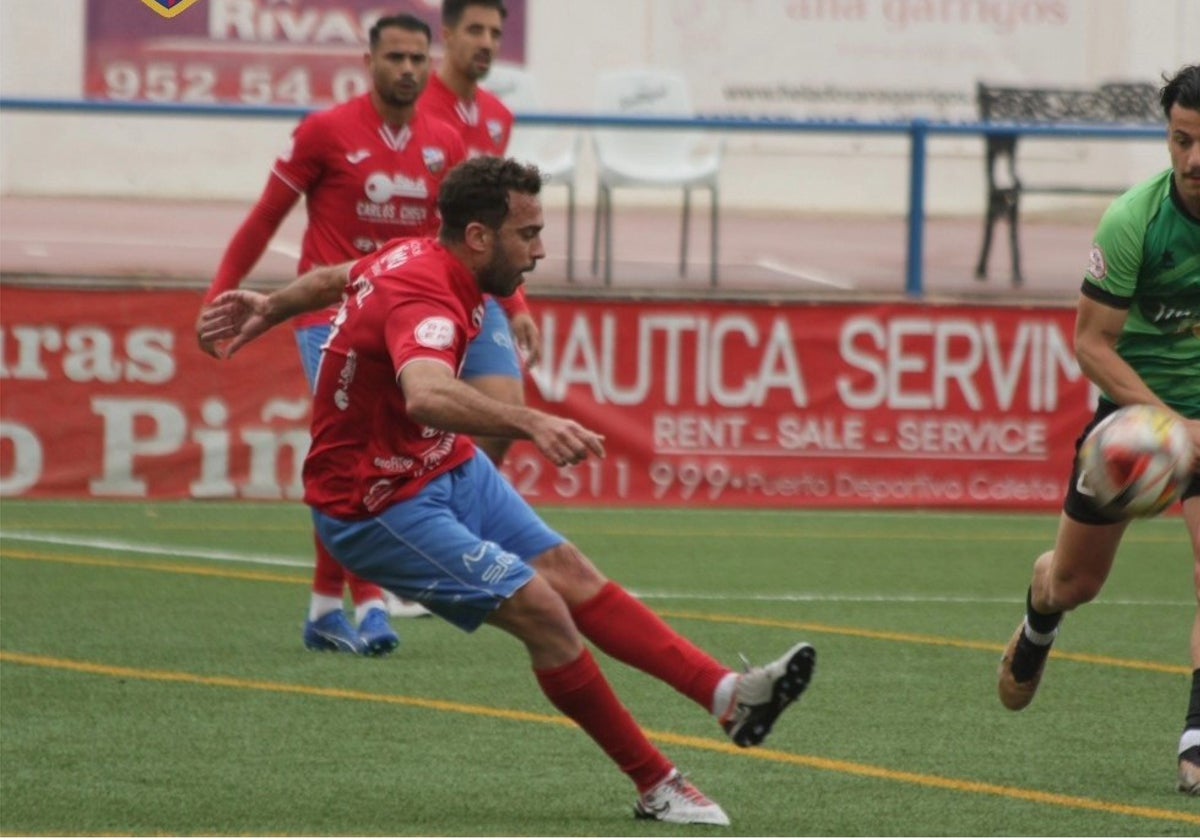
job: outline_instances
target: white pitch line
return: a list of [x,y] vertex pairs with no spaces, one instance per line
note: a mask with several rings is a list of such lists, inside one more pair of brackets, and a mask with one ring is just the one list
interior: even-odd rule
[[[743,601],[789,603],[859,603],[1010,604],[1023,602],[1023,598],[1013,597],[1005,598],[970,596],[934,596],[911,594],[881,594],[781,593],[765,594],[743,593],[694,593],[651,591],[631,591],[632,595],[647,600]],[[0,538],[37,543],[171,557],[309,569],[313,562],[292,557],[236,553],[197,548],[185,548],[99,539],[67,537],[29,532],[0,531]],[[1103,599],[1093,603],[1116,606],[1189,607],[1194,603],[1190,600],[1170,601],[1126,599]]]
[[858,287],[853,283],[833,278],[807,268],[790,266],[769,257],[763,257],[755,260],[755,265],[764,269],[814,283],[844,290],[854,290]]
[[303,568],[312,568],[312,562],[299,560],[289,557],[266,555],[252,555],[199,548],[183,548],[151,544],[141,544],[110,540],[75,537],[65,537],[29,532],[0,531],[0,538],[53,545],[98,549],[140,554],[151,554],[168,557],[182,557],[232,562]]

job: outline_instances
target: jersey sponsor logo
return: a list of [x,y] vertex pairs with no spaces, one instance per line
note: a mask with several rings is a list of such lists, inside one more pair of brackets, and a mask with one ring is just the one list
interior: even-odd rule
[[381,479],[373,484],[367,491],[363,498],[363,505],[366,510],[373,513],[384,505],[390,496],[393,488],[393,479]]
[[439,316],[433,316],[425,319],[418,324],[414,331],[414,336],[419,345],[433,349],[447,349],[452,345],[456,331],[454,323],[451,319]]
[[145,5],[164,18],[172,18],[181,13],[200,0],[141,0]]
[[402,205],[400,209],[400,215],[399,220],[402,224],[413,225],[424,225],[428,217],[428,210],[422,205]]
[[378,457],[374,459],[374,463],[375,467],[385,472],[400,474],[408,472],[415,465],[415,461],[410,457],[399,455],[393,455],[387,458]]
[[1193,308],[1169,296],[1151,295],[1137,301],[1137,307],[1146,320],[1165,334],[1183,334],[1200,328],[1200,307]]
[[1097,243],[1093,243],[1090,253],[1087,272],[1094,280],[1103,280],[1107,274],[1107,266],[1103,248]]
[[[346,411],[350,405],[349,391],[354,379],[357,367],[357,352],[352,350],[347,355],[343,366],[338,375],[338,386],[333,395],[333,401],[336,408],[340,411]],[[345,307],[338,314],[338,328],[344,320]]]
[[446,165],[446,156],[444,150],[439,147],[422,147],[422,155],[425,165],[431,174],[438,174],[444,170]]
[[367,149],[359,149],[355,151],[346,153],[345,157],[349,164],[356,165],[371,156],[371,152]]
[[486,121],[487,130],[495,147],[499,148],[503,146],[504,130],[503,124],[500,120],[490,119]]
[[364,185],[365,192],[369,200],[377,204],[383,204],[396,197],[423,199],[429,198],[429,190],[423,177],[410,178],[400,173],[390,175],[385,172],[377,171],[370,174],[367,178]]

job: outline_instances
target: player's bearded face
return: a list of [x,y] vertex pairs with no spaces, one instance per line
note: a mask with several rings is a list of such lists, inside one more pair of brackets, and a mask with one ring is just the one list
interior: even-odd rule
[[[532,261],[519,266],[501,240],[497,242],[493,249],[492,259],[478,273],[479,284],[482,291],[497,297],[507,297],[513,294],[522,283],[524,272],[533,270],[536,263]],[[496,239],[500,240],[501,235],[499,232]]]
[[524,274],[534,270],[537,262],[546,255],[540,235],[544,222],[540,204],[536,197],[519,193],[511,193],[509,214],[499,229],[490,236],[491,259],[477,274],[480,290],[498,297],[507,297],[514,293],[524,280]]
[[413,104],[425,88],[430,70],[428,43],[422,34],[390,27],[382,32],[380,43],[372,55],[370,65],[375,91],[383,102],[392,107],[407,107]]

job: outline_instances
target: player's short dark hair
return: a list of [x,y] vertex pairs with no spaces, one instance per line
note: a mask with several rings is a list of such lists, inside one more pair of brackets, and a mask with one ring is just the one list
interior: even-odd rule
[[389,28],[397,28],[412,32],[424,34],[427,41],[432,42],[432,32],[430,26],[424,21],[413,15],[405,13],[401,13],[379,18],[369,31],[369,43],[372,50],[377,47],[383,30]]
[[469,160],[455,167],[442,182],[439,191],[438,206],[442,221],[440,237],[445,242],[460,242],[464,240],[466,227],[475,221],[493,230],[498,230],[508,216],[510,191],[535,196],[539,194],[542,184],[542,176],[537,167],[508,158],[481,156]]
[[1181,68],[1174,76],[1168,79],[1164,74],[1165,85],[1160,89],[1160,100],[1165,114],[1169,120],[1172,107],[1176,104],[1189,109],[1200,111],[1200,65],[1189,65]]
[[503,0],[443,0],[441,14],[442,25],[452,28],[457,26],[467,8],[473,6],[479,6],[493,9],[499,12],[502,20],[506,19],[508,13]]

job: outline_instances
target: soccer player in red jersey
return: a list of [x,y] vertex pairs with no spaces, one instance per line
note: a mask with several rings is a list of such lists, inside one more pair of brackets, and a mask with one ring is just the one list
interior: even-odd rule
[[698,791],[650,741],[616,696],[584,641],[669,685],[715,717],[738,747],[762,744],[782,711],[805,691],[816,665],[814,648],[802,642],[768,665],[738,675],[676,632],[618,584],[607,579],[580,550],[546,525],[467,436],[488,435],[529,439],[548,460],[561,467],[604,455],[603,437],[572,420],[494,400],[457,379],[469,343],[480,329],[485,294],[507,298],[544,256],[539,171],[510,159],[480,157],[460,165],[445,179],[438,202],[443,223],[438,238],[398,241],[357,262],[314,270],[269,296],[240,289],[220,296],[201,318],[201,335],[226,342],[228,354],[290,316],[345,298],[328,343],[314,395],[311,448],[304,467],[305,497],[322,541],[353,571],[423,605],[467,633],[488,622],[523,642],[542,693],[599,745],[638,788],[635,816],[669,822],[729,825],[725,811]]
[[[204,301],[238,286],[257,262],[281,223],[303,195],[308,217],[298,268],[302,273],[316,266],[339,264],[372,252],[392,238],[436,234],[439,224],[436,204],[439,186],[449,171],[465,158],[465,150],[455,129],[415,108],[429,78],[431,32],[427,24],[412,15],[383,17],[370,29],[366,64],[373,84],[370,92],[307,118],[295,130],[291,145],[276,161],[260,199],[231,240]],[[316,567],[303,639],[307,648],[373,655],[392,651],[400,639],[389,625],[383,590],[345,571],[316,539]],[[334,309],[307,314],[295,323],[296,336],[307,378],[314,384]],[[343,614],[343,587],[348,587],[355,606],[357,629]],[[204,351],[217,355],[213,343],[199,339]]]
[[[486,75],[499,49],[507,11],[502,0],[443,0],[441,11],[443,47],[441,62],[420,102],[419,109],[457,128],[470,157],[505,154],[513,124],[513,114],[498,98],[478,85]],[[529,364],[535,364],[540,354],[540,335],[527,306],[521,289],[513,297],[499,301],[489,298],[480,335],[468,352],[461,378],[494,399],[517,405],[525,404],[521,361],[513,344],[522,349]],[[498,466],[511,446],[511,439],[485,436],[475,441]]]

